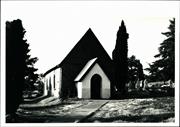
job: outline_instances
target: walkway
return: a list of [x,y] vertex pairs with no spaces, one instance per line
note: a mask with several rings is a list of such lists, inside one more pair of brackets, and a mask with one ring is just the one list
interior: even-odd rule
[[107,103],[109,102],[106,100],[94,100],[93,102],[87,105],[82,106],[75,109],[69,114],[62,116],[57,116],[57,114],[54,118],[52,117],[45,121],[45,122],[52,123],[63,123],[65,122],[72,123],[76,122],[74,123],[82,122],[86,119],[93,115],[95,112]]
[[30,102],[23,104],[20,105],[20,108],[29,109],[36,108],[49,107],[60,104],[61,102],[59,98],[55,97],[47,97],[41,100],[38,101],[40,102],[34,103],[35,102]]
[[82,122],[86,119],[93,115],[95,112],[107,103],[109,102],[106,100],[93,100],[95,101],[87,105],[85,105],[81,107],[77,108],[72,112],[70,116],[68,116],[66,117],[71,117],[72,121],[70,122]]
[[26,118],[32,119],[32,122],[36,122],[40,123],[38,122],[53,123],[72,123],[76,122],[74,123],[82,122],[93,115],[96,111],[109,102],[109,100],[92,100],[92,102],[87,104],[88,105],[84,105],[76,108],[71,111],[71,112],[64,115],[60,114],[56,114],[52,115],[54,114],[43,116],[43,117],[39,114],[40,115],[36,115],[24,116],[22,115],[18,116],[22,119],[25,119],[26,121]]

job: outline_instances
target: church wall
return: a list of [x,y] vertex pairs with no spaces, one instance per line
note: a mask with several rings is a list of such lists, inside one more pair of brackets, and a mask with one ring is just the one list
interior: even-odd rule
[[45,83],[44,92],[44,96],[48,95],[56,97],[59,97],[60,92],[61,88],[61,83],[62,73],[61,69],[62,70],[61,68],[58,68],[54,70],[47,74],[44,78],[44,85]]
[[77,96],[78,98],[82,98],[82,82],[77,82],[76,84],[77,92],[78,90]]
[[[81,82],[76,84],[79,88],[79,84],[83,83],[82,84],[82,91],[79,90],[78,92],[82,92],[82,98],[91,98],[91,92],[90,94],[91,88],[90,89],[91,85],[91,80],[92,76],[96,74],[100,75],[102,79],[101,92],[101,98],[110,98],[110,81],[104,72],[98,64],[96,63],[94,66],[89,72],[86,76]],[[80,93],[77,94],[80,95]]]
[[63,69],[59,68],[54,71],[55,77],[55,84],[54,95],[55,97],[59,97],[61,88],[62,78],[62,70]]
[[49,73],[44,77],[45,81],[46,89],[45,88],[46,94],[46,95],[50,95],[48,94],[53,93],[51,92],[50,91],[52,87],[53,86],[49,86],[52,84],[51,81],[51,73],[53,72]]
[[48,92],[48,79],[46,78],[43,79],[44,83],[44,89],[43,96],[47,96]]

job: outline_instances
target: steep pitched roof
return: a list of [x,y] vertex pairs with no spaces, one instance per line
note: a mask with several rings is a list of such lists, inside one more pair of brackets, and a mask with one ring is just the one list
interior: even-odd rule
[[98,52],[104,52],[100,54],[102,54],[107,55],[105,56],[109,58],[107,59],[111,59],[99,41],[91,29],[90,27],[87,31],[79,41],[73,48],[69,53],[59,65],[59,66],[63,66],[61,65],[68,63],[69,61],[73,62],[72,61],[76,62],[74,61],[83,60],[78,58],[86,58],[88,57],[95,58],[90,56],[94,55],[93,56],[99,55],[98,54]]
[[66,75],[68,75],[68,80],[74,80],[75,78],[79,73],[88,61],[96,57],[98,58],[99,64],[105,68],[104,72],[105,70],[106,74],[112,75],[111,74],[112,70],[112,63],[111,59],[95,35],[90,28],[88,30],[75,46],[73,48],[60,64],[49,70],[43,75],[45,75],[59,67],[62,67],[65,74]]
[[89,60],[82,70],[81,71],[77,76],[74,81],[78,81],[81,80],[88,71],[89,70],[90,70],[92,66],[93,66],[97,59],[98,58],[94,58],[94,59]]
[[[98,58],[94,58],[90,60],[89,60],[84,67],[76,77],[74,80],[76,82],[81,81],[83,78],[84,80],[84,78],[94,66],[97,62],[98,64]],[[104,71],[104,68],[103,69]]]

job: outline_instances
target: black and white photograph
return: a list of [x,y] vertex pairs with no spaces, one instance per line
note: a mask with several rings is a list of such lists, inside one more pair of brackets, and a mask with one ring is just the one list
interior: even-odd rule
[[179,23],[180,1],[91,1],[7,1],[1,1],[1,114],[1,126],[105,126],[179,126]]

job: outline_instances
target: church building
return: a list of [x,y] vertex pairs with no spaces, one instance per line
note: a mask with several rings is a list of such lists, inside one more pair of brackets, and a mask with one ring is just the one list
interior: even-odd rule
[[44,74],[44,81],[45,85],[44,90],[44,95],[46,95],[58,97],[73,97],[84,98],[101,99],[109,98],[111,97],[112,77],[113,72],[112,71],[112,61],[111,59],[95,35],[90,28],[89,29],[74,47],[61,63],[49,70]]
[[[44,95],[58,97],[63,98],[76,97],[80,98],[97,99],[107,99],[111,97],[115,94],[115,90],[123,90],[123,86],[126,82],[126,78],[127,70],[126,68],[127,62],[126,58],[127,54],[127,43],[128,33],[126,32],[126,28],[123,21],[122,21],[121,25],[117,34],[117,39],[115,48],[113,51],[113,61],[103,47],[93,32],[90,27],[84,35],[63,60],[61,63],[47,71],[44,75],[44,85],[45,83],[44,91]],[[125,44],[125,50],[122,50]],[[124,60],[120,57],[123,55]],[[124,66],[119,66],[120,64]]]

